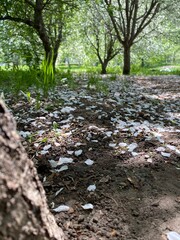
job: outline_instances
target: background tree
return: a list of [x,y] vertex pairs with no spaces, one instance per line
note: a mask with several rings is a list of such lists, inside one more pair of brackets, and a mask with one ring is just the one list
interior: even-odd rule
[[11,0],[10,1],[2,0],[0,8],[0,20],[7,20],[12,21],[18,23],[22,23],[30,27],[32,31],[36,32],[42,43],[45,53],[46,60],[50,61],[53,57],[53,66],[55,67],[59,47],[62,40],[62,33],[65,22],[66,17],[70,14],[71,10],[75,7],[71,0],[67,1],[55,0],[37,0],[35,1],[31,0],[27,0],[23,1],[19,0],[15,1]]
[[116,55],[120,53],[120,48],[117,39],[117,37],[112,24],[109,20],[107,13],[102,6],[102,5],[96,3],[96,1],[91,1],[90,3],[86,4],[86,5],[83,10],[83,13],[80,20],[84,35],[85,35],[86,43],[90,44],[92,51],[94,51],[95,55],[96,55],[101,66],[101,74],[106,74],[107,72],[107,68],[108,64]]
[[10,113],[0,99],[0,193],[0,217],[1,221],[0,228],[0,239],[6,239],[11,240],[15,239],[28,240],[47,240],[51,239],[56,240],[63,240],[64,236],[61,229],[57,225],[53,216],[48,209],[43,188],[38,178],[38,176],[32,161],[28,158],[26,153],[20,142],[20,139],[16,132],[15,123]]
[[17,27],[16,23],[12,22],[1,22],[0,32],[1,36],[0,47],[2,56],[6,65],[12,65],[14,62],[14,58],[19,60],[19,64],[28,66],[30,69],[39,67],[40,63],[44,57],[43,48],[41,44],[40,40],[35,33],[35,32],[30,31],[30,28],[25,25],[21,24],[20,23]]
[[130,54],[132,45],[137,41],[139,37],[142,37],[142,33],[148,34],[143,31],[153,20],[156,16],[160,9],[160,0],[148,0],[144,1],[134,0],[103,0],[105,4],[105,7],[108,13],[115,30],[119,43],[123,46],[124,52],[124,61],[123,74],[130,74]]

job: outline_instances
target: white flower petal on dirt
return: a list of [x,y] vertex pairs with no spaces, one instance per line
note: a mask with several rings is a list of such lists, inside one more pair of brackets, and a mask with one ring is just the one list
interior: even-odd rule
[[112,148],[116,147],[116,143],[109,143],[109,147],[113,147]]
[[62,166],[60,169],[56,169],[55,172],[60,172],[68,170],[68,166],[66,165]]
[[180,150],[176,149],[176,154],[179,155],[180,155]]
[[127,126],[126,122],[122,121],[118,121],[118,124],[116,126],[117,129],[124,129],[125,127],[126,126]]
[[73,151],[67,151],[68,154],[71,155],[75,152]]
[[38,143],[34,143],[34,147],[37,148],[38,148],[40,144]]
[[167,144],[166,147],[170,149],[171,150],[176,150],[176,147],[172,145]]
[[56,147],[59,147],[60,145],[61,144],[55,141],[54,144]]
[[81,149],[76,151],[75,150],[74,155],[78,157],[79,156],[82,154],[83,150]]
[[138,155],[138,153],[136,152],[131,152],[132,156],[134,157]]
[[158,132],[151,132],[154,136],[155,137],[162,137],[162,134]]
[[21,137],[25,138],[31,135],[32,134],[28,131],[21,131],[19,132],[20,136],[23,136]]
[[164,141],[161,137],[157,137],[157,139],[160,143],[164,143]]
[[79,117],[78,115],[77,120],[83,120],[81,121],[85,120],[85,118],[80,116]]
[[52,160],[48,160],[52,168],[56,168],[57,166],[57,161]]
[[129,129],[131,133],[134,133],[136,130],[136,128],[132,127],[129,128]]
[[63,192],[61,191],[65,188],[61,188],[55,193],[55,197],[56,196],[61,192]]
[[44,130],[40,130],[36,133],[38,133],[38,136],[42,136],[45,132]]
[[90,159],[87,159],[85,162],[86,165],[90,166],[94,164],[94,161]]
[[69,211],[70,207],[66,205],[62,205],[58,206],[58,207],[53,209],[54,212],[65,212]]
[[68,119],[60,121],[60,123],[65,124],[70,122],[70,121],[69,117]]
[[112,131],[108,131],[106,133],[105,131],[105,135],[108,137],[111,137],[113,132]]
[[147,161],[148,163],[152,163],[153,162],[152,158],[148,158]]
[[47,144],[49,145],[45,145],[43,148],[44,151],[46,151],[50,149],[51,148],[51,144]]
[[170,153],[162,152],[161,151],[161,155],[165,157],[170,157],[172,155]]
[[67,164],[68,163],[72,163],[73,161],[73,159],[71,158],[64,157],[60,157],[57,165]]
[[165,151],[165,148],[163,147],[158,147],[156,150],[156,151],[161,152]]
[[70,107],[66,106],[68,107],[65,107],[61,109],[61,113],[70,113],[70,112],[75,110],[75,108]]
[[75,145],[75,147],[77,147],[83,145],[81,142],[77,142]]
[[128,151],[130,152],[134,152],[132,151],[138,147],[137,143],[133,143],[128,146]]
[[67,125],[63,125],[62,124],[61,129],[67,129],[65,128],[69,129],[70,128],[70,124],[65,124]]
[[121,150],[121,154],[125,154],[127,152],[123,150],[122,152]]
[[167,233],[167,236],[168,240],[180,240],[180,235],[176,232],[170,231],[172,232]]
[[43,150],[39,152],[41,153],[39,154],[44,155],[46,154],[50,151]]
[[39,117],[40,120],[46,120],[46,117],[42,116],[43,117]]
[[96,189],[96,185],[92,184],[94,185],[89,185],[87,189],[89,191],[95,191]]
[[85,210],[89,210],[94,208],[94,207],[91,203],[87,203],[89,204],[82,205],[82,208]]
[[124,143],[123,142],[119,143],[119,146],[122,147],[126,147],[127,145],[127,143]]

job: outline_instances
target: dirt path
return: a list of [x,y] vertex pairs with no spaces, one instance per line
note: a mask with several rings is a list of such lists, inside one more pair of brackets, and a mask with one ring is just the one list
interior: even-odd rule
[[[131,77],[128,84],[122,79],[112,82],[108,81],[110,92],[106,95],[86,90],[85,81],[79,90],[73,91],[61,87],[51,94],[49,99],[41,103],[40,109],[33,103],[28,103],[23,100],[16,102],[11,99],[7,101],[16,117],[18,128],[22,136],[26,137],[24,144],[37,166],[38,172],[45,188],[49,204],[53,212],[59,205],[66,205],[65,212],[54,213],[58,223],[66,233],[67,239],[82,240],[104,240],[108,239],[127,240],[161,240],[166,239],[166,233],[173,230],[180,233],[180,114],[180,78],[176,76],[169,76],[165,77]],[[82,206],[86,204],[91,204],[89,210],[84,210]]]

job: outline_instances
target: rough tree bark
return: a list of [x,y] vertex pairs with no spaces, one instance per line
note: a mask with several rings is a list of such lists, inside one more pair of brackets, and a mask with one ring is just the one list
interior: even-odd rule
[[130,47],[128,46],[129,47],[124,46],[124,56],[123,54],[124,58],[123,71],[123,75],[129,75],[130,73],[130,69],[131,71],[130,66],[131,68],[130,59],[131,59],[130,56]]
[[15,123],[11,115],[1,100],[0,101],[0,239],[7,240],[63,240],[64,236],[62,230],[57,225],[53,216],[48,209],[44,191],[39,179],[33,163],[28,157],[20,141],[20,138],[16,132]]

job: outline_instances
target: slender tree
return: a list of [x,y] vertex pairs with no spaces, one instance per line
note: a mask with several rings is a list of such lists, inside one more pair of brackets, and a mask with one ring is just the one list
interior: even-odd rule
[[124,52],[124,61],[123,74],[127,75],[130,74],[130,57],[131,49],[132,45],[138,41],[145,28],[153,21],[160,10],[160,0],[146,0],[142,1],[138,0],[103,0],[106,9],[108,13],[115,30],[119,43],[123,46]]
[[[84,8],[85,12],[83,14],[84,17],[80,20],[85,22],[83,23],[82,22],[83,30],[83,34],[85,34],[85,38],[91,47],[97,57],[99,62],[101,66],[101,74],[106,74],[107,72],[107,68],[108,64],[115,56],[119,54],[121,50],[118,43],[116,34],[114,30],[114,28],[108,16],[106,11],[104,11],[103,7],[95,1],[90,1]],[[84,20],[85,16],[86,17],[86,21]]]

